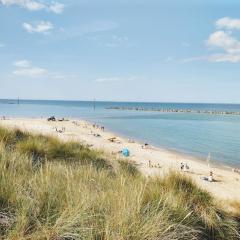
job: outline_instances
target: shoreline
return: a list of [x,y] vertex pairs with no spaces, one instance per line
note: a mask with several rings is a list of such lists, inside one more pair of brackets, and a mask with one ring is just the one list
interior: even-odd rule
[[[180,150],[171,149],[163,146],[158,145],[158,146],[152,143],[148,144],[154,149],[171,154],[178,156],[182,158],[186,158],[200,163],[201,164],[207,165],[206,161],[207,160],[202,157],[194,155],[195,154],[181,152]],[[240,166],[233,165],[224,163],[217,160],[211,159],[211,165],[215,168],[224,169],[222,170],[231,171],[235,168],[240,168]],[[126,140],[131,139],[131,137],[104,126],[106,131],[107,132]],[[29,119],[38,120],[46,120],[47,117],[18,117],[10,116],[6,118],[12,120],[31,120]],[[78,118],[73,118],[69,117],[71,118],[65,118],[69,121],[78,121],[85,122],[90,125],[96,124],[96,122],[90,120]],[[134,142],[140,145],[144,145],[145,141],[134,137]],[[1,124],[1,119],[0,122]]]
[[[182,158],[186,158],[191,159],[200,163],[206,165],[206,159],[205,159],[202,157],[194,155],[195,154],[181,152],[180,150],[175,149],[171,149],[163,146],[157,145],[153,144],[155,143],[150,143],[150,145],[154,148],[159,150],[162,151],[168,152],[168,153],[181,156]],[[240,165],[236,165],[232,164],[227,165],[226,163],[218,161],[218,160],[211,159],[211,165],[214,167],[222,169],[229,171],[232,171],[232,169],[237,168],[237,169],[240,168]],[[109,132],[122,138],[127,139],[131,138],[131,137],[121,133],[113,130],[113,129],[106,127],[104,128]],[[143,146],[146,141],[145,141],[134,137],[135,142]],[[89,120],[77,118],[73,118],[75,119],[70,119],[72,120],[85,121],[91,124],[92,125],[96,122],[93,122]]]
[[[180,166],[181,162],[185,162],[191,168],[183,174],[190,176],[202,187],[212,193],[219,198],[225,200],[240,200],[240,174],[232,171],[230,166],[221,166],[211,161],[210,167],[202,160],[196,157],[180,153],[151,145],[146,148],[142,148],[143,144],[139,141],[129,142],[125,136],[122,136],[118,133],[110,131],[107,127],[105,131],[101,131],[101,129],[93,128],[93,122],[75,118],[68,121],[58,122],[49,122],[44,118],[8,118],[10,119],[0,121],[0,126],[14,128],[18,128],[22,130],[37,133],[55,136],[65,141],[71,140],[80,142],[96,149],[102,150],[114,158],[123,158],[119,152],[124,148],[128,148],[130,151],[130,155],[127,159],[136,163],[140,171],[146,176],[160,176],[170,170],[180,171]],[[208,175],[210,171],[213,171],[216,182],[210,182],[204,181],[200,178]],[[64,127],[66,131],[60,134],[53,129],[56,127],[60,128]],[[108,138],[116,138],[117,142],[110,142]],[[97,133],[98,137],[95,136]]]

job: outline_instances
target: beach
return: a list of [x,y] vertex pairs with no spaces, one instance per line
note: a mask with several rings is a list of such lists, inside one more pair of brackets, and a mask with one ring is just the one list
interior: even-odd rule
[[[71,119],[67,121],[47,121],[46,119],[34,118],[9,118],[0,121],[0,126],[10,128],[18,128],[22,130],[40,134],[55,136],[64,141],[77,141],[87,145],[92,148],[104,151],[110,156],[114,158],[123,158],[123,157],[120,151],[125,148],[129,149],[131,155],[125,158],[136,163],[140,171],[146,176],[159,176],[163,175],[170,170],[174,170],[181,171],[180,167],[182,163],[186,163],[190,168],[182,174],[189,176],[203,188],[210,192],[216,197],[221,200],[234,201],[240,200],[240,174],[230,169],[217,166],[210,162],[210,165],[198,159],[152,146],[143,146],[143,143],[138,142],[133,139],[128,139],[117,135],[106,129],[102,129],[91,123],[83,120],[75,119]],[[213,171],[214,182],[209,182],[202,179],[205,176],[209,176],[209,171]]]

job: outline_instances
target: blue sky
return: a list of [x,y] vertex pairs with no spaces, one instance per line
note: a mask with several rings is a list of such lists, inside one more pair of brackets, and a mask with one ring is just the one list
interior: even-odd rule
[[95,98],[99,100],[137,101],[192,102],[215,102],[240,103],[240,2],[236,0],[197,0],[193,1],[187,0],[155,0],[118,0],[114,1],[102,0],[59,0],[54,1],[42,0],[0,0],[0,98],[51,99],[82,100],[91,100]]

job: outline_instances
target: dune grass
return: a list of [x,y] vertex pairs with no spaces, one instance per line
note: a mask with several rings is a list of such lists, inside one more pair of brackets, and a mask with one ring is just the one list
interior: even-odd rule
[[0,129],[0,239],[63,240],[87,239],[85,240],[136,240],[140,239],[149,240],[185,240],[208,240],[212,239],[221,240],[231,240],[240,239],[238,218],[220,208],[216,200],[207,192],[202,190],[189,178],[175,172],[170,172],[167,176],[160,178],[144,178],[133,164],[125,161],[113,161],[99,151],[91,150],[85,146],[78,143],[70,142],[63,143],[54,138],[38,135],[33,135],[16,130]]

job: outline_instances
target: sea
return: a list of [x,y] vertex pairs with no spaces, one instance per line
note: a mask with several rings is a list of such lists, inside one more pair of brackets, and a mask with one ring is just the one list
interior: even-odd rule
[[34,100],[6,100],[0,100],[0,116],[13,117],[27,117],[36,118],[54,116],[58,118],[68,118],[83,119],[103,126],[107,129],[119,135],[145,143],[145,142],[164,149],[177,152],[181,154],[186,154],[204,160],[206,160],[210,153],[212,162],[225,166],[236,167],[240,167],[240,115],[216,115],[212,114],[181,112],[183,113],[147,111],[124,110],[108,109],[116,107],[134,108],[136,107],[148,109],[152,108],[157,109],[188,109],[196,111],[207,111],[240,112],[240,104],[212,104],[190,103],[160,103],[138,102],[116,102],[82,101]]

